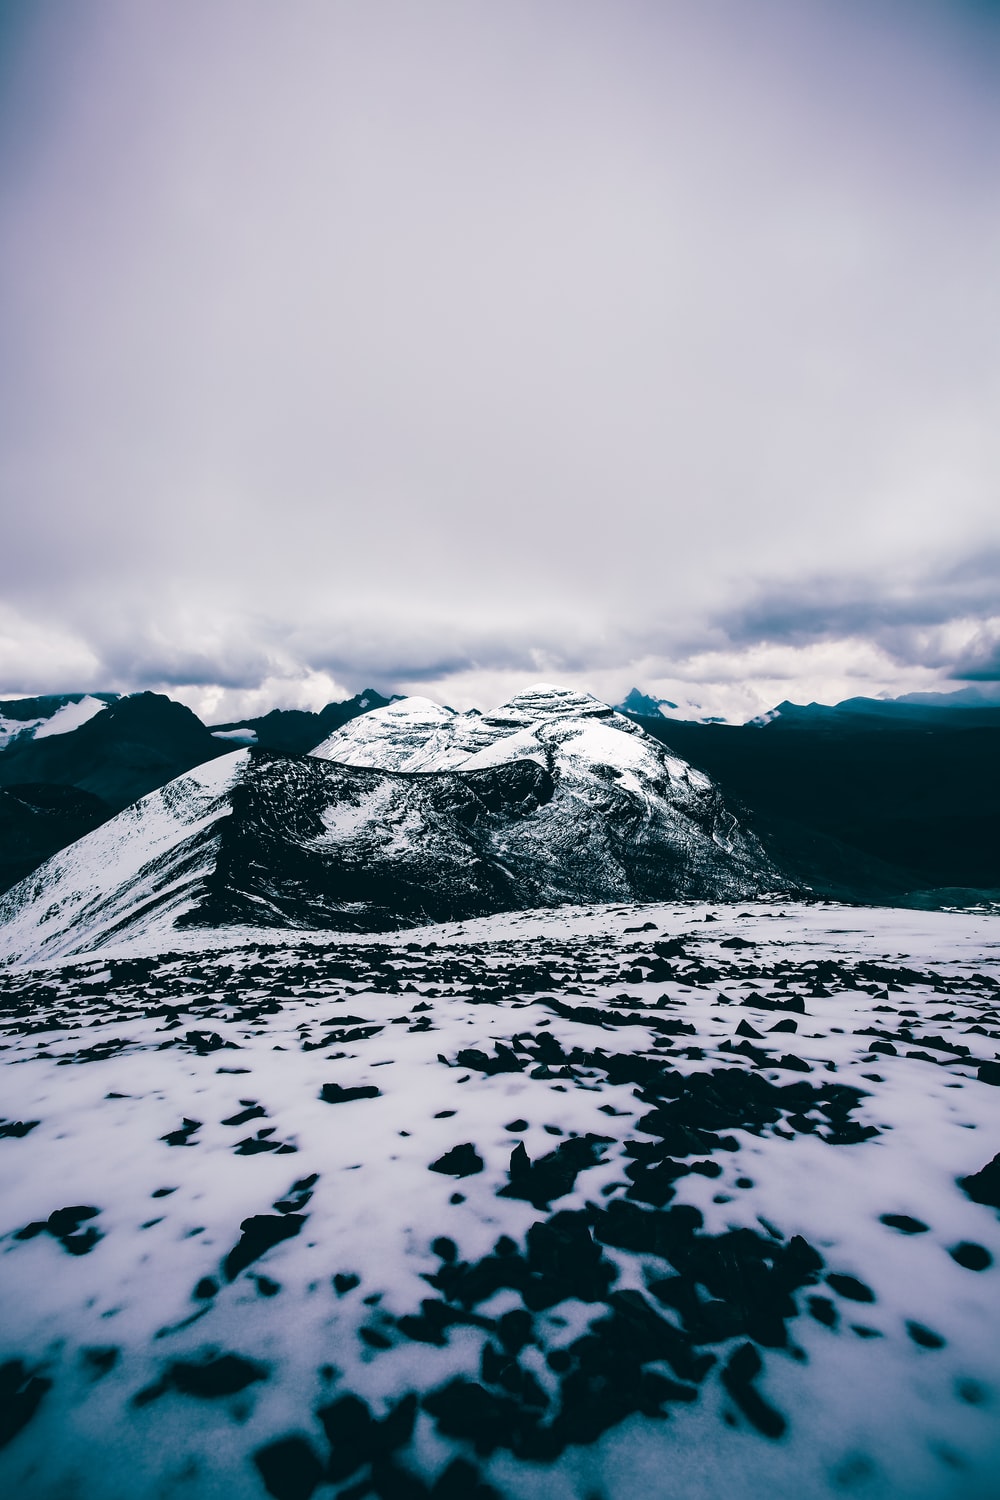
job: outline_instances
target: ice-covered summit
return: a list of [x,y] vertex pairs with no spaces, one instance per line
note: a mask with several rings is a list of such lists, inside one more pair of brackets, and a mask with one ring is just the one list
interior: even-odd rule
[[395,701],[355,719],[320,743],[311,753],[318,758],[349,765],[413,772],[445,769],[467,754],[466,750],[454,753],[455,723],[461,716],[425,697],[413,696]]
[[547,683],[538,683],[512,697],[484,717],[487,722],[498,727],[507,725],[521,727],[544,719],[548,720],[560,717],[613,717],[614,711],[610,706],[591,694]]
[[[645,735],[635,725],[593,695],[541,682],[515,695],[488,713],[457,713],[422,697],[405,698],[357,719],[323,741],[311,754],[323,759],[376,769],[412,772],[470,769],[526,758],[546,763],[555,744],[600,722],[626,735]],[[626,742],[610,738],[605,745],[613,763],[630,757]]]

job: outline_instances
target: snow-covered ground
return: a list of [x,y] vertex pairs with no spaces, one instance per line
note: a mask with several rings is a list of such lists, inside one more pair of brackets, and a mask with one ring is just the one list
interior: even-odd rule
[[0,969],[0,1443],[0,1492],[33,1500],[348,1496],[605,1500],[867,1496],[900,1500],[988,1500],[1000,1468],[1000,1170],[982,1172],[1000,1151],[1000,922],[995,916],[768,903],[731,907],[693,903],[531,911],[382,935],[234,931],[145,938],[62,964]]

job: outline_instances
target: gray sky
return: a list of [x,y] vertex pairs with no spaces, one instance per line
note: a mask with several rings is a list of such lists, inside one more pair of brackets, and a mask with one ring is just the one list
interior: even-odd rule
[[1000,7],[979,0],[421,0],[73,0],[0,1],[0,693],[155,686],[217,718],[279,705],[315,706],[369,684],[485,706],[540,676],[617,696],[633,684],[741,718],[777,701],[997,681],[1000,668]]

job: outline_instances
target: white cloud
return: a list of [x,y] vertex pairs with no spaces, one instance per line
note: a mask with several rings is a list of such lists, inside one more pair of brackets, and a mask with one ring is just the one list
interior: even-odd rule
[[[313,696],[325,680],[348,688],[436,682],[487,701],[493,681],[549,675],[623,683],[646,660],[657,681],[686,680],[692,659],[730,682],[787,683],[789,697],[856,679],[908,687],[920,670],[947,670],[946,622],[986,619],[989,579],[953,581],[933,620],[919,620],[910,597],[960,559],[1000,545],[994,478],[1000,468],[999,101],[987,66],[997,37],[970,9],[780,0],[716,5],[515,0],[501,7],[301,0],[292,14],[263,0],[221,0],[196,10],[107,0],[56,25],[46,7],[24,29],[14,81],[0,99],[0,282],[6,335],[0,355],[0,594],[32,624],[4,657],[4,682],[163,686],[220,705]],[[756,674],[745,647],[826,644],[822,671],[800,652]],[[869,640],[878,660],[859,668],[859,640]]]

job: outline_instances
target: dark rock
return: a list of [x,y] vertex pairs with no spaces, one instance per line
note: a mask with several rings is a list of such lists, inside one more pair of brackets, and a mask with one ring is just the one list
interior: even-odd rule
[[80,1205],[54,1211],[46,1221],[34,1221],[14,1233],[13,1238],[17,1240],[29,1240],[46,1231],[59,1241],[68,1253],[79,1256],[89,1253],[104,1236],[94,1225],[83,1231],[80,1226],[85,1222],[97,1216],[101,1211],[94,1206]]
[[932,1330],[917,1322],[908,1320],[906,1324],[906,1329],[909,1336],[918,1346],[929,1349],[939,1349],[945,1346],[945,1339]]
[[224,1272],[227,1280],[232,1281],[244,1269],[265,1254],[267,1250],[284,1240],[298,1235],[306,1221],[307,1215],[292,1213],[283,1215],[254,1215],[241,1222],[242,1238],[229,1253],[224,1263]]
[[552,1200],[571,1191],[579,1173],[603,1160],[602,1146],[611,1143],[611,1138],[589,1134],[564,1140],[553,1152],[531,1162],[523,1144],[518,1142],[511,1155],[509,1169],[509,1182],[497,1195],[530,1201],[538,1209],[548,1208]]
[[972,1201],[992,1207],[1000,1209],[1000,1153],[977,1173],[958,1179],[958,1184]]
[[429,1169],[440,1174],[461,1178],[482,1172],[484,1163],[471,1143],[464,1143],[453,1148],[431,1164]]
[[928,1232],[929,1226],[923,1222],[907,1215],[889,1213],[881,1215],[879,1221],[887,1226],[907,1235],[918,1234]]
[[948,1253],[957,1263],[965,1268],[978,1272],[989,1268],[993,1262],[993,1257],[986,1248],[974,1242],[964,1241],[950,1248]]
[[876,1300],[874,1292],[865,1284],[853,1276],[837,1273],[828,1273],[826,1277],[827,1282],[838,1294],[846,1299],[858,1302],[871,1303]]
[[335,1083],[327,1083],[322,1086],[319,1097],[323,1102],[332,1103],[350,1102],[356,1100],[380,1097],[381,1091],[374,1085],[351,1087],[343,1087]]
[[[381,1421],[375,1419],[365,1402],[355,1395],[345,1395],[334,1402],[318,1408],[316,1414],[326,1434],[331,1450],[326,1472],[328,1481],[338,1483],[369,1463],[373,1464],[373,1474],[380,1472],[382,1488],[376,1493],[403,1494],[404,1490],[397,1488],[413,1477],[400,1470],[391,1470],[385,1465],[389,1455],[410,1443],[417,1412],[417,1398],[410,1393],[395,1404]],[[385,1487],[396,1483],[395,1490]]]
[[184,1118],[181,1127],[174,1131],[168,1133],[160,1138],[170,1146],[183,1147],[193,1144],[190,1138],[201,1128],[201,1122]]
[[839,1319],[839,1315],[833,1302],[829,1298],[819,1295],[812,1295],[807,1300],[807,1305],[812,1316],[823,1325],[831,1328],[835,1327]]
[[314,1173],[293,1183],[291,1188],[285,1198],[277,1201],[272,1205],[279,1213],[284,1214],[299,1212],[308,1204],[312,1197],[314,1188],[319,1179],[319,1173]]
[[205,1399],[224,1397],[238,1393],[253,1383],[266,1380],[269,1372],[266,1366],[233,1354],[210,1354],[197,1361],[175,1361],[165,1369],[163,1379],[165,1384],[183,1394]]
[[254,1453],[253,1460],[266,1490],[276,1500],[309,1500],[323,1476],[323,1466],[309,1441],[301,1435],[292,1435],[268,1445]]
[[786,1419],[765,1401],[752,1383],[763,1367],[759,1354],[751,1344],[744,1344],[735,1351],[721,1373],[722,1383],[745,1416],[764,1435],[773,1439],[780,1438],[787,1429]]
[[222,1124],[226,1126],[238,1126],[257,1118],[267,1118],[267,1112],[262,1106],[255,1104],[243,1109],[237,1113],[222,1120]]
[[435,1482],[431,1489],[432,1500],[502,1500],[500,1493],[480,1478],[475,1466],[464,1459],[459,1458],[452,1461]]
[[518,1449],[522,1446],[519,1440],[525,1423],[519,1404],[511,1397],[492,1393],[479,1383],[463,1378],[456,1378],[447,1385],[423,1398],[423,1406],[435,1419],[439,1430],[446,1436],[469,1441],[480,1455],[489,1455],[500,1447]]
[[99,1379],[110,1372],[118,1362],[121,1351],[117,1346],[83,1347],[80,1352],[81,1361],[87,1371],[94,1380]]
[[31,1372],[21,1359],[13,1359],[0,1364],[0,1448],[6,1446],[30,1421],[46,1393],[52,1388],[52,1381],[48,1378]]

